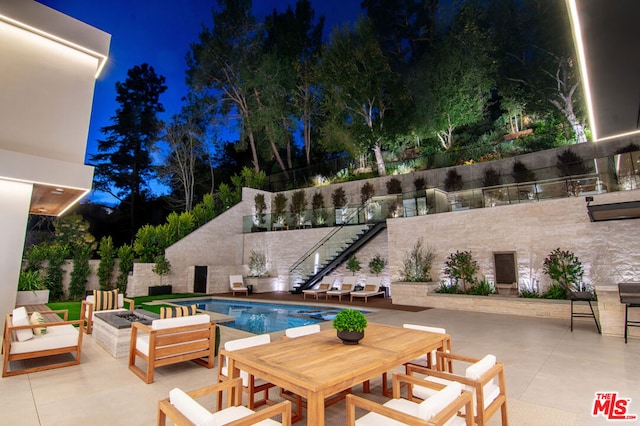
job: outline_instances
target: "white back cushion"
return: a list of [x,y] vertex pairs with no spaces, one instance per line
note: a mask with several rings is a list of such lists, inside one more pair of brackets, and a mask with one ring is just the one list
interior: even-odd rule
[[[22,326],[31,325],[25,306],[23,306],[13,310],[12,315],[12,324],[15,326]],[[24,329],[15,331],[16,337],[19,342],[23,342],[32,339],[34,336],[32,329]]]
[[303,336],[320,332],[320,328],[319,324],[313,324],[304,326],[291,328],[285,330],[285,335],[290,338],[294,338]]
[[191,325],[204,324],[210,322],[210,317],[206,314],[199,314],[197,315],[193,315],[181,317],[158,319],[152,321],[151,329],[157,330],[178,327]]
[[262,334],[254,336],[230,341],[225,343],[225,350],[232,351],[246,348],[270,343],[270,334]]
[[462,390],[462,385],[458,382],[452,382],[434,395],[420,403],[418,410],[419,417],[427,420],[431,419],[459,396]]
[[233,287],[233,284],[236,283],[242,283],[243,287],[244,285],[244,283],[242,275],[230,275],[229,278],[230,287],[234,288]]
[[465,377],[469,378],[473,380],[477,380],[492,367],[496,364],[496,359],[495,355],[488,354],[479,361],[466,368],[465,373]]
[[182,390],[178,388],[174,388],[169,393],[169,397],[170,403],[194,424],[200,426],[216,426],[216,421],[212,414]]
[[403,324],[403,328],[411,329],[416,330],[428,332],[430,332],[442,334],[446,334],[446,330],[444,328],[436,327],[426,326],[411,324]]

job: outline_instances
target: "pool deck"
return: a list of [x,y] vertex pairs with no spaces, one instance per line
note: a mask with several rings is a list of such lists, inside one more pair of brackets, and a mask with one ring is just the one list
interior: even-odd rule
[[[568,320],[537,318],[435,309],[405,310],[375,307],[376,311],[367,315],[369,321],[398,326],[409,323],[443,327],[452,335],[453,352],[478,357],[493,352],[505,365],[510,425],[579,426],[612,424],[601,415],[591,416],[596,392],[618,392],[618,398],[630,398],[627,414],[640,414],[640,339],[633,338],[625,345],[624,339],[598,335],[592,320],[578,319],[574,324],[574,331],[570,333]],[[59,425],[82,424],[105,425],[156,425],[157,404],[174,386],[188,391],[216,382],[217,368],[209,370],[188,361],[156,369],[155,382],[147,385],[127,369],[127,359],[114,359],[88,335],[84,340],[81,365],[0,379],[0,400],[1,424],[22,425]],[[327,425],[345,425],[345,405],[342,401],[327,408]],[[255,295],[246,299],[302,303],[302,296],[291,295],[282,300],[273,295]],[[365,396],[379,402],[387,401],[381,394],[380,377],[371,379],[371,393]],[[248,334],[221,326],[221,342]],[[271,399],[279,400],[278,390],[270,390]],[[487,423],[492,426],[500,424],[498,415]],[[210,400],[204,400],[206,407],[212,410],[215,404]],[[283,332],[271,333],[272,340],[279,339]],[[363,307],[364,302],[340,305]],[[328,321],[321,324],[322,329],[332,328]],[[362,386],[356,386],[354,392],[362,395]],[[295,426],[307,424],[305,418]],[[372,299],[366,308],[373,308]],[[636,424],[618,421],[619,424]]]

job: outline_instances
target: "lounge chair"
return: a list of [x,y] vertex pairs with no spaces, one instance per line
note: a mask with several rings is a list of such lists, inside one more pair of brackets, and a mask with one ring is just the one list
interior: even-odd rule
[[316,300],[320,295],[324,295],[327,291],[331,289],[335,280],[335,277],[326,277],[325,275],[317,288],[308,289],[303,291],[303,298],[305,300],[307,295],[313,295]]
[[249,295],[249,290],[244,283],[242,275],[229,275],[229,283],[231,291],[233,296],[237,293],[244,293],[245,295]]
[[350,292],[350,301],[352,302],[354,297],[364,297],[365,303],[369,300],[367,298],[383,294],[384,296],[385,292],[380,290],[381,277],[369,277],[366,282],[363,290]]
[[339,290],[330,290],[325,293],[325,300],[329,299],[329,297],[334,296],[338,296],[340,302],[343,295],[347,295],[351,293],[355,286],[356,278],[355,276],[343,277],[341,286]]
[[[451,426],[472,425],[473,419],[471,414],[472,406],[472,397],[469,391],[464,390],[460,383],[452,382],[449,386],[433,382],[423,381],[423,385],[428,386],[433,393],[430,397],[421,402],[415,402],[402,398],[400,394],[400,383],[412,386],[421,381],[412,377],[394,373],[393,382],[393,398],[382,405],[355,395],[347,395],[346,408],[346,422],[347,426],[392,425],[406,424],[417,425],[430,425],[434,426],[443,425]],[[355,418],[356,406],[369,412],[357,420]],[[465,411],[464,417],[457,416],[460,411]]]
[[[242,380],[238,378],[224,382],[194,390],[189,392],[185,392],[178,388],[172,389],[169,393],[169,398],[159,401],[158,408],[158,425],[165,425],[167,417],[175,424],[179,426],[185,426],[211,424],[227,424],[231,422],[240,422],[244,425],[257,424],[280,425],[291,426],[291,405],[290,401],[284,401],[257,412],[241,405],[241,393]],[[217,393],[221,399],[223,391],[232,392],[236,398],[225,408],[212,413],[194,399]],[[270,419],[275,416],[281,416],[281,424]]]

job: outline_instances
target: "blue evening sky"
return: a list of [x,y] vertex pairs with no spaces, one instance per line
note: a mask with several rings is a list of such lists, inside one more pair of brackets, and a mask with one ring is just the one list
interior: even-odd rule
[[[125,81],[128,69],[145,62],[154,67],[155,71],[166,78],[167,91],[159,98],[167,111],[160,117],[166,121],[181,109],[182,103],[181,98],[188,92],[185,83],[186,56],[190,43],[197,41],[202,24],[212,28],[211,8],[218,3],[214,0],[156,0],[152,2],[144,0],[37,0],[43,4],[104,31],[112,35],[109,59],[101,75],[96,82],[93,107],[87,145],[87,158],[96,152],[98,140],[105,137],[99,130],[103,127],[109,125],[118,105],[115,101],[115,83]],[[325,32],[347,20],[354,20],[360,12],[360,0],[312,0],[317,18],[322,15],[326,17]],[[295,0],[254,0],[254,15],[260,20],[275,9],[283,12],[289,4],[295,9]]]

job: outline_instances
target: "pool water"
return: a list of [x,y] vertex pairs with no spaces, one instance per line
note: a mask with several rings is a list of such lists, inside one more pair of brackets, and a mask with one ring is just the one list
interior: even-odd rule
[[223,325],[256,334],[270,333],[296,327],[333,320],[336,314],[342,310],[326,306],[314,306],[279,304],[256,302],[244,302],[216,299],[200,299],[202,300],[176,301],[172,302],[179,305],[189,305],[196,304],[198,309],[222,314],[234,317],[235,321]]

